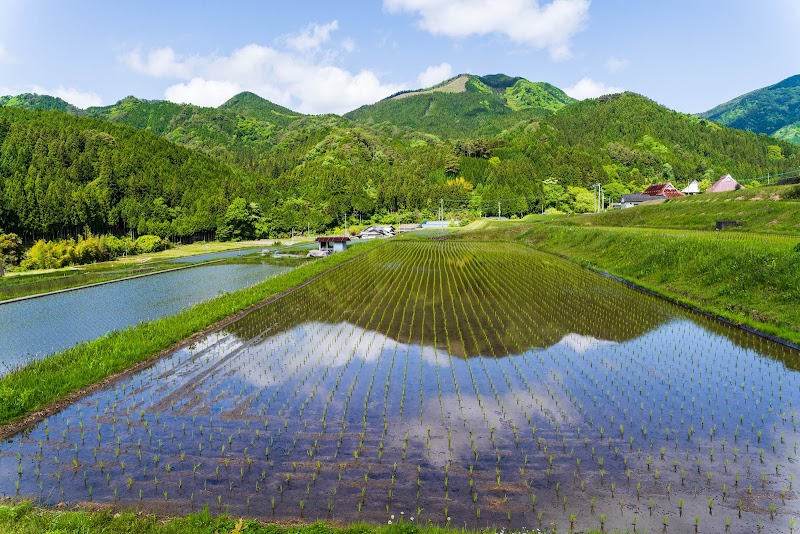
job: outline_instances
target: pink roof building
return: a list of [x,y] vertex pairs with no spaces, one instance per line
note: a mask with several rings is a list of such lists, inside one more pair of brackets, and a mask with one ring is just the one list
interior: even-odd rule
[[652,184],[641,194],[652,196],[663,196],[667,198],[672,198],[686,196],[675,188],[670,182],[664,183]]
[[731,191],[736,190],[742,187],[736,180],[732,178],[730,174],[726,174],[714,183],[707,191],[707,193],[711,193]]

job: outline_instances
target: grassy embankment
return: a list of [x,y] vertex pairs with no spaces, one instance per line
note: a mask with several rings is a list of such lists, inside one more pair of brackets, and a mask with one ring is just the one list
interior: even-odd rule
[[[110,511],[60,511],[37,508],[26,502],[18,505],[0,505],[0,531],[21,534],[38,534],[42,532],[101,532],[109,534],[136,532],[142,534],[230,534],[242,532],[256,534],[462,534],[496,533],[496,529],[468,530],[462,528],[431,525],[417,525],[412,521],[398,519],[391,524],[372,524],[358,523],[345,526],[323,522],[288,524],[265,523],[249,520],[234,519],[225,515],[213,517],[206,511],[172,519],[166,519],[132,513],[116,514]],[[585,534],[598,534],[598,530],[580,530]]]
[[[786,199],[796,192],[795,186],[761,188],[715,195],[702,195],[656,205],[587,216],[564,218],[530,226],[526,231],[515,230],[510,237],[529,243],[539,249],[565,257],[589,267],[615,275],[678,301],[796,343],[800,343],[800,204]],[[736,219],[742,221],[742,227],[719,232],[713,230],[715,220]]]
[[272,246],[273,241],[252,241],[254,242],[222,243],[216,242],[185,245],[155,253],[121,257],[114,260],[87,265],[43,270],[10,272],[0,279],[0,301],[24,297],[123,279],[146,274],[153,274],[167,270],[202,264],[209,261],[170,263],[171,260],[234,250],[253,247],[254,253],[264,247]]
[[29,364],[0,379],[0,425],[8,424],[136,365],[146,361],[225,319],[268,298],[291,289],[331,268],[379,245],[379,241],[357,245],[345,252],[316,260],[249,288],[220,296],[187,309],[177,314],[110,334],[96,340],[78,345],[63,352]]

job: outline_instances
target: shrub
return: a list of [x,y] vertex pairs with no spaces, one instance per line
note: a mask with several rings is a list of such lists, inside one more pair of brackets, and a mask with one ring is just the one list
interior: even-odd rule
[[142,254],[155,252],[163,250],[168,247],[168,241],[164,240],[157,236],[153,235],[141,235],[135,242],[135,250],[137,254]]
[[74,253],[75,241],[71,240],[49,242],[44,240],[37,241],[27,252],[24,259],[21,263],[21,267],[26,270],[41,269],[51,269],[64,267],[74,262]]

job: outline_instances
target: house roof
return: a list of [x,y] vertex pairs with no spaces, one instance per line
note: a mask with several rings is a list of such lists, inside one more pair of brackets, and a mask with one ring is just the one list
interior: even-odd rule
[[662,195],[668,198],[671,198],[684,196],[684,194],[682,193],[669,182],[665,183],[651,184],[642,194],[654,196],[657,195]]
[[683,193],[688,194],[693,194],[698,193],[700,192],[699,187],[698,181],[694,179],[694,181],[690,183],[687,187],[681,190]]
[[321,237],[317,237],[315,242],[326,243],[344,243],[350,241],[350,238],[346,236],[325,236]]
[[622,203],[638,203],[666,199],[667,197],[663,195],[650,195],[642,193],[636,193],[634,194],[630,194],[622,195],[621,200]]
[[708,190],[708,192],[720,192],[736,190],[737,186],[742,187],[730,174],[726,174],[714,183]]
[[409,223],[407,224],[400,224],[398,228],[399,231],[403,231],[419,229],[422,228],[422,224],[413,223]]

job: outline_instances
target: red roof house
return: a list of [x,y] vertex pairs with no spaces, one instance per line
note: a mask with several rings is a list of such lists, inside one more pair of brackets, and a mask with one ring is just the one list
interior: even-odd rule
[[667,198],[672,198],[686,196],[670,183],[659,183],[650,185],[642,194],[652,196],[663,196]]
[[738,189],[742,187],[730,174],[726,174],[713,184],[707,191],[707,193],[711,193],[731,191]]

